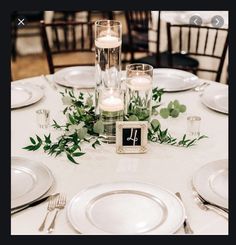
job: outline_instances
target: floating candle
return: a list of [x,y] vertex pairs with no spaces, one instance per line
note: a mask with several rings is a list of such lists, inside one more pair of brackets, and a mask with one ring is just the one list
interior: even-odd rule
[[109,96],[111,97],[108,97],[102,100],[100,104],[99,105],[100,109],[104,111],[114,112],[115,111],[119,111],[123,110],[124,106],[123,101],[119,98],[113,96]]
[[150,78],[145,76],[134,76],[136,77],[132,77],[129,82],[128,82],[131,87],[133,88],[131,89],[138,90],[148,90],[152,88],[152,82]]
[[114,36],[108,34],[108,35],[103,36],[99,37],[96,39],[95,40],[95,46],[99,48],[115,48],[121,45],[121,41],[118,37]]

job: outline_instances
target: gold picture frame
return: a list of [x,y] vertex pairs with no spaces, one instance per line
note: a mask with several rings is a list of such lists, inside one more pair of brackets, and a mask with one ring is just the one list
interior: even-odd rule
[[125,153],[143,153],[147,152],[148,148],[147,147],[148,142],[147,138],[148,128],[148,122],[146,121],[117,121],[116,124],[116,152],[120,154]]

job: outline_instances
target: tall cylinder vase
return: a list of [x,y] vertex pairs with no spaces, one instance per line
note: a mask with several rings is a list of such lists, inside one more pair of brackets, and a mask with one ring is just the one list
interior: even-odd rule
[[133,64],[127,65],[126,70],[126,84],[125,107],[125,111],[126,119],[130,120],[131,116],[137,120],[142,121],[150,121],[152,113],[152,98],[153,76],[153,67],[147,64],[136,63],[138,64]]
[[99,95],[99,91],[104,88],[107,89],[120,89],[121,81],[121,59],[122,27],[120,21],[108,20],[98,20],[95,24],[95,75],[96,79],[95,98],[95,105],[96,113],[99,114],[98,101]]

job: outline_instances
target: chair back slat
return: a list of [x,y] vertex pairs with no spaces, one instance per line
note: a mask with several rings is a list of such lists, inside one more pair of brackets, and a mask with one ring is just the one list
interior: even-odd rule
[[217,41],[218,35],[218,30],[216,30],[214,41],[213,49],[212,50],[212,54],[215,54],[215,49]]
[[74,49],[75,51],[76,47],[76,33],[75,26],[72,26],[72,37],[73,35],[72,41],[73,39],[72,44],[72,49]]
[[208,43],[209,29],[207,29],[207,31],[205,41],[204,50],[204,54],[206,54],[207,45]]
[[198,28],[197,31],[197,36],[196,43],[196,47],[195,52],[198,53],[199,42],[200,34],[200,28]]
[[191,45],[190,47],[191,41],[191,28],[189,25],[188,32],[188,49],[187,47],[188,54],[190,51]]
[[181,53],[182,50],[182,27],[180,27],[179,30],[179,49]]
[[81,25],[81,48],[84,49],[84,37],[85,39],[84,34],[84,25]]
[[65,42],[64,41],[65,47],[65,49],[68,49],[68,27],[66,26],[63,27],[64,34],[64,38]]
[[59,38],[58,30],[54,25],[53,28],[55,35],[55,44],[58,50],[59,52],[61,48]]

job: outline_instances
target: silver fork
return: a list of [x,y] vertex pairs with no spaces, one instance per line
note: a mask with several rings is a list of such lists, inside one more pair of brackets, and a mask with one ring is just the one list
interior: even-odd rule
[[197,193],[197,195],[202,202],[203,204],[212,206],[222,210],[227,213],[230,211],[226,208],[219,206],[216,204],[211,203],[207,201]]
[[219,208],[216,206],[215,206],[208,204],[203,203],[203,202],[200,198],[200,197],[195,195],[194,197],[197,204],[201,209],[206,211],[211,210],[215,212],[223,217],[228,220],[228,213],[220,208]]
[[[183,225],[185,233],[186,234],[193,234],[194,233],[190,226],[189,222],[188,221],[187,217],[186,215]],[[182,201],[182,200],[181,196],[179,192],[177,192],[175,193],[178,198]]]
[[56,208],[57,196],[56,194],[56,196],[52,196],[49,198],[48,207],[47,205],[47,210],[48,210],[44,219],[38,230],[41,231],[43,231],[45,226],[46,221],[49,213],[55,209]]
[[55,223],[58,212],[65,207],[66,203],[66,197],[63,193],[62,195],[60,195],[58,199],[56,204],[56,208],[57,210],[51,223],[47,230],[47,232],[51,233],[54,229],[55,227]]

